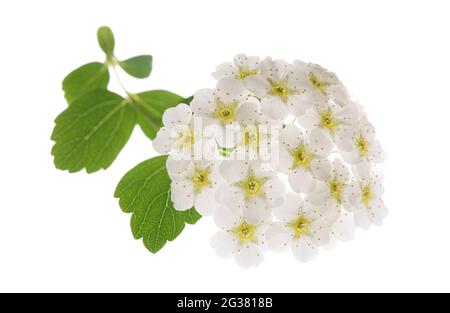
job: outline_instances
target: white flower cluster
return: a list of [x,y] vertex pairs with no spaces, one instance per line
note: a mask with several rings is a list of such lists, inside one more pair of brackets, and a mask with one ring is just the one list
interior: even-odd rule
[[382,175],[376,165],[385,159],[384,153],[375,137],[375,132],[361,106],[351,100],[346,89],[335,74],[318,65],[297,61],[290,63],[280,60],[265,59],[241,54],[235,57],[234,62],[219,65],[213,76],[218,82],[215,89],[204,89],[197,92],[190,105],[181,104],[166,111],[163,118],[164,125],[154,141],[154,149],[162,154],[169,154],[167,169],[172,180],[171,195],[176,210],[186,210],[194,207],[204,216],[213,215],[215,223],[222,229],[212,239],[211,244],[221,256],[232,257],[243,267],[256,266],[262,262],[264,250],[284,251],[290,249],[297,260],[305,262],[315,257],[320,248],[340,240],[345,241],[351,240],[356,226],[367,230],[372,224],[380,225],[388,213],[382,199]]

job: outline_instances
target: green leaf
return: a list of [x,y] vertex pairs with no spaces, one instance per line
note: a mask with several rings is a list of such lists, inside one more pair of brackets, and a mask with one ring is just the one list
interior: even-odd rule
[[120,67],[127,73],[132,76],[136,78],[140,78],[140,79],[149,77],[151,73],[152,69],[152,55],[143,55],[141,56],[134,57],[124,61],[119,62]]
[[181,103],[188,103],[188,100],[180,96],[165,90],[154,90],[137,94],[133,96],[133,100],[136,102],[139,113],[137,120],[138,124],[146,135],[148,137],[153,140],[155,138],[158,131],[163,125],[162,121],[162,117],[166,109],[177,105]]
[[119,199],[119,205],[125,213],[132,213],[131,222],[131,227],[134,238],[138,240],[142,238],[145,247],[153,253],[158,252],[168,241],[172,241],[178,237],[185,227],[185,223],[194,224],[202,217],[193,209],[183,212],[175,210],[171,201],[170,186],[171,182],[166,169],[166,164],[167,156],[160,156],[145,161],[137,166],[126,174],[119,183],[115,192],[115,197]]
[[97,36],[98,42],[101,48],[105,53],[105,54],[109,57],[113,56],[114,52],[115,44],[115,39],[112,31],[109,27],[103,26],[98,29]]
[[64,79],[63,84],[63,89],[65,93],[65,97],[68,103],[70,104],[86,94],[92,91],[97,90],[106,89],[109,82],[110,77],[107,65],[100,63],[96,62],[84,65],[72,72]]
[[134,110],[128,102],[118,95],[105,90],[98,90],[84,96],[75,102],[55,119],[56,124],[51,138],[55,143],[52,150],[55,166],[59,169],[71,172],[77,172],[85,168],[88,173],[108,168],[113,162],[129,139],[136,122],[136,115]]

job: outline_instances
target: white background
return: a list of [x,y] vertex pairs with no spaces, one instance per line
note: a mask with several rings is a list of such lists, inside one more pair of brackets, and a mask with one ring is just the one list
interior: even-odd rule
[[[194,1],[110,1],[15,1],[0,1],[0,134],[1,138],[0,167],[0,290],[11,291],[264,291],[450,291],[450,185],[449,156],[450,10],[447,1],[261,1]],[[113,195],[116,184],[125,172],[138,163],[155,155],[150,142],[136,129],[129,143],[109,170],[90,175],[84,173],[70,174],[56,170],[53,165],[50,136],[54,118],[66,107],[60,85],[63,77],[79,65],[104,58],[96,42],[96,28],[104,24],[111,26],[116,33],[117,55],[123,58],[150,52],[154,57],[154,71],[149,81],[124,80],[131,92],[163,87],[188,97],[199,88],[214,87],[210,74],[218,63],[230,60],[237,52],[316,62],[336,72],[350,90],[365,106],[389,157],[383,167],[387,176],[385,200],[390,209],[390,215],[383,227],[358,232],[354,241],[323,253],[312,263],[305,265],[298,263],[288,254],[268,254],[265,263],[256,269],[242,270],[233,261],[217,258],[209,245],[210,238],[216,230],[212,220],[204,218],[195,226],[189,226],[175,242],[169,244],[157,255],[150,254],[131,234],[128,215],[122,213]]]

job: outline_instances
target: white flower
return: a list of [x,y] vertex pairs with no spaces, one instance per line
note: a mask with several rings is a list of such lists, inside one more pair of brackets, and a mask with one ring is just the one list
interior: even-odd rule
[[354,219],[356,226],[367,230],[371,225],[380,225],[383,223],[383,219],[387,216],[388,211],[382,199],[384,189],[382,185],[383,175],[379,170],[372,170],[371,175],[368,177],[352,181],[349,185],[346,191],[347,202],[351,205],[351,210],[354,214]]
[[193,206],[203,216],[211,215],[214,210],[217,206],[215,199],[215,195],[218,187],[222,183],[222,179],[219,173],[217,163],[209,161],[193,161],[175,160],[169,157],[167,161],[167,167],[169,175],[171,179],[171,200],[173,201],[175,209],[181,211],[190,210]]
[[316,188],[316,179],[325,180],[329,177],[331,170],[331,162],[327,159],[334,145],[322,129],[315,129],[308,134],[303,134],[299,128],[293,125],[289,125],[280,131],[280,140],[281,142],[279,164],[279,170],[287,174],[289,178],[289,182],[293,190],[299,193],[310,193]]
[[211,124],[223,126],[229,125],[238,122],[239,112],[240,107],[249,100],[249,95],[241,88],[236,87],[236,85],[232,83],[232,79],[226,78],[218,82],[216,89],[202,89],[195,93],[191,103],[192,111],[197,115],[203,117],[206,124]]
[[216,225],[223,229],[211,238],[211,245],[219,256],[226,258],[230,257],[234,257],[235,261],[242,267],[247,268],[261,264],[264,258],[263,253],[265,244],[264,240],[264,236],[269,220],[262,220],[258,222],[251,222],[244,215],[231,211],[225,207],[219,207],[214,214],[214,218]]
[[253,110],[258,107],[255,99],[251,99],[248,93],[234,83],[232,78],[225,78],[219,81],[215,90],[209,89],[204,89],[199,91],[195,94],[191,104],[192,110],[195,115],[202,118],[202,122],[205,127],[213,125],[218,127],[217,138],[221,146],[228,147],[233,147],[235,144],[235,138],[231,135],[226,136],[226,128],[235,129],[239,128],[239,122],[249,118],[248,114],[253,114]]
[[213,73],[213,77],[217,80],[221,80],[225,78],[231,78],[235,80],[237,84],[240,84],[243,88],[249,80],[257,79],[257,77],[260,72],[259,68],[260,64],[260,59],[255,56],[248,56],[244,54],[238,54],[234,59],[234,63],[227,62],[222,64],[217,67],[216,72]]
[[308,64],[298,60],[293,63],[293,67],[298,79],[299,87],[304,89],[304,92],[310,102],[317,105],[326,104],[330,99],[334,102],[345,102],[349,97],[346,89],[334,73],[328,71],[319,65],[310,63]]
[[278,141],[279,130],[281,127],[281,123],[271,119],[262,113],[258,105],[254,106],[244,105],[242,109],[246,118],[240,120],[241,125],[237,133],[236,147],[230,157],[239,160],[250,160],[273,161],[271,153],[277,149],[275,145]]
[[277,120],[284,119],[290,113],[296,116],[302,116],[306,110],[311,104],[305,101],[305,96],[302,89],[298,87],[298,80],[290,64],[281,60],[274,60],[267,58],[261,62],[261,74],[259,78],[248,82],[247,85],[248,89],[254,93],[257,97],[261,99],[261,106],[263,113],[273,119]]
[[304,127],[309,130],[316,128],[320,128],[326,131],[333,139],[338,148],[345,151],[351,151],[353,147],[353,143],[351,137],[357,125],[358,117],[358,109],[352,102],[348,102],[343,105],[332,103],[311,108],[299,120],[300,124]]
[[172,108],[167,109],[163,115],[163,126],[158,132],[156,137],[153,141],[153,148],[160,154],[166,154],[173,153],[173,158],[180,159],[191,159],[194,155],[198,158],[208,156],[207,149],[212,149],[210,134],[205,133],[202,128],[194,127],[194,120],[191,108],[186,104],[182,103]]
[[314,205],[318,206],[322,205],[328,208],[338,208],[342,205],[348,207],[345,196],[346,189],[351,181],[351,177],[350,172],[347,166],[338,158],[334,160],[332,170],[329,176],[329,178],[325,181],[318,182],[315,191],[307,196],[305,199]]
[[300,195],[288,192],[285,203],[281,207],[274,209],[274,214],[281,222],[272,223],[269,227],[266,234],[266,239],[268,247],[275,251],[283,251],[290,248],[295,258],[302,262],[307,262],[314,258],[318,253],[320,246],[328,243],[330,239],[330,232],[329,221],[326,216],[320,211],[315,209],[310,205],[304,201]]
[[267,219],[271,214],[271,209],[282,204],[284,200],[285,186],[283,182],[277,178],[276,173],[267,166],[258,161],[246,161],[224,160],[220,167],[220,172],[222,176],[226,181],[219,189],[217,195],[218,202],[227,206],[235,212],[241,212],[252,222],[256,222]]
[[385,154],[379,142],[375,138],[376,133],[374,127],[368,120],[366,116],[362,116],[359,122],[358,126],[354,132],[351,136],[352,150],[350,151],[342,151],[341,153],[343,158],[347,163],[352,164],[358,164],[362,162],[377,163],[382,163],[385,159]]

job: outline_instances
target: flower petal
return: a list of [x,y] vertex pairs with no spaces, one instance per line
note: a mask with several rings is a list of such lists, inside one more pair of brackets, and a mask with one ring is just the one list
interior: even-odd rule
[[234,258],[238,265],[245,268],[255,267],[259,265],[263,262],[264,258],[263,254],[259,246],[254,244],[247,244],[240,247],[234,251]]
[[224,230],[231,230],[239,225],[241,221],[241,216],[232,211],[228,208],[224,206],[220,206],[214,211],[213,215],[214,221],[218,227],[222,228]]
[[313,153],[322,157],[328,157],[331,152],[333,148],[333,143],[328,135],[323,129],[318,128],[311,130],[309,137],[309,141],[308,146],[312,151]]
[[304,236],[300,238],[299,237],[298,241],[294,242],[292,247],[292,251],[295,258],[299,261],[303,263],[305,263],[314,259],[318,254],[318,249],[313,242],[312,239],[306,236]]
[[246,97],[247,93],[244,91],[242,83],[238,81],[233,77],[228,77],[220,80],[217,85],[216,90],[217,97],[225,104],[229,104],[233,103],[240,102]]
[[237,70],[235,66],[231,63],[229,62],[225,62],[227,63],[223,63],[217,66],[216,71],[213,73],[212,74],[213,78],[217,80],[220,80],[226,77],[233,77],[237,74]]
[[245,103],[241,105],[238,109],[236,114],[238,122],[239,122],[247,126],[247,125],[251,125],[256,123],[258,119],[259,113],[259,107],[258,103],[254,102],[245,102]]
[[332,171],[332,167],[331,162],[327,159],[315,159],[311,162],[310,169],[313,176],[313,177],[319,180],[325,181],[329,179],[331,175]]
[[307,110],[311,107],[312,104],[307,95],[303,94],[298,94],[300,95],[293,95],[288,98],[287,104],[287,108],[290,113],[297,117],[303,116]]
[[286,223],[276,222],[271,224],[268,228],[266,232],[266,242],[268,247],[272,250],[278,252],[282,252],[288,249],[292,243],[292,234]]
[[173,145],[175,141],[172,135],[172,129],[166,127],[162,127],[158,132],[156,137],[153,141],[152,144],[155,151],[160,154],[168,154],[172,149]]
[[315,180],[309,172],[304,169],[300,168],[295,170],[289,175],[288,179],[291,187],[295,192],[302,193],[310,193],[314,190],[316,186],[316,182]]
[[164,126],[169,127],[174,127],[178,125],[188,125],[190,122],[192,118],[192,110],[190,106],[186,104],[182,103],[175,107],[166,109],[164,113],[162,118]]
[[279,206],[283,204],[286,190],[286,188],[285,184],[281,180],[274,178],[275,179],[271,179],[264,183],[263,190],[265,197],[268,201],[271,206],[275,207]]
[[293,125],[287,125],[286,127],[280,130],[280,140],[281,144],[285,146],[289,149],[292,150],[298,148],[304,140],[303,135],[301,129]]
[[319,127],[321,119],[319,114],[318,113],[315,108],[311,108],[301,117],[298,120],[302,127],[303,127],[309,130],[312,130],[318,127]]
[[386,155],[379,142],[378,141],[374,141],[371,145],[368,152],[368,158],[370,162],[377,163],[381,163],[385,161],[386,157]]
[[201,89],[195,93],[190,105],[194,113],[200,115],[210,114],[215,111],[216,105],[215,94],[214,90],[210,89]]
[[285,118],[288,114],[288,112],[285,104],[281,99],[280,97],[270,95],[266,97],[264,97],[261,101],[261,109],[265,115],[266,114],[269,117],[276,120],[281,120]]
[[194,204],[197,211],[199,213],[203,216],[211,216],[217,207],[218,205],[216,201],[215,200],[215,190],[211,188],[210,188],[203,190],[199,193],[196,195]]
[[184,177],[186,176],[186,172],[190,167],[191,161],[187,160],[177,160],[175,159],[171,156],[169,156],[167,160],[166,165],[169,176],[172,180],[176,178]]
[[327,203],[330,199],[330,195],[329,188],[326,183],[322,182],[319,182],[316,188],[313,193],[307,195],[306,198],[307,201],[316,206],[321,206]]
[[220,173],[224,179],[228,181],[229,182],[238,182],[243,180],[248,176],[249,172],[248,168],[250,162],[246,161],[226,160],[224,160],[220,166]]
[[343,211],[341,211],[337,221],[333,224],[332,228],[332,232],[333,236],[342,241],[349,241],[353,240],[354,237],[355,227],[353,216],[353,215],[354,214]]
[[179,211],[185,211],[191,209],[194,205],[194,195],[193,186],[186,180],[173,180],[171,184],[171,199],[174,204],[174,208]]
[[284,203],[280,206],[273,209],[273,213],[276,218],[286,223],[292,221],[296,219],[299,213],[299,209],[304,206],[304,202],[301,196],[296,193],[290,192],[286,194]]
[[244,210],[244,216],[250,223],[255,224],[263,224],[269,222],[271,219],[271,209],[268,202],[264,199],[257,197],[251,197],[245,201]]
[[228,258],[232,256],[234,250],[235,250],[237,244],[237,238],[231,234],[225,231],[220,231],[215,234],[211,239],[210,243],[211,247],[215,249],[217,255],[224,258]]

